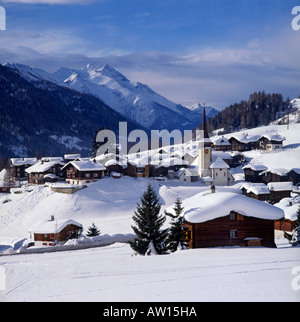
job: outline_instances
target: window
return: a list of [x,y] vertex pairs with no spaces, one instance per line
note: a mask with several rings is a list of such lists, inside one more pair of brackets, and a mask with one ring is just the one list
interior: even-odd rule
[[89,178],[90,176],[89,172],[88,174],[87,172],[85,175],[86,178]]
[[53,234],[50,234],[50,239],[55,239],[55,234],[51,233]]
[[98,177],[98,173],[93,173],[94,178]]
[[236,213],[232,211],[230,213],[230,220],[236,220]]
[[230,239],[234,239],[237,238],[237,229],[231,229],[230,232]]

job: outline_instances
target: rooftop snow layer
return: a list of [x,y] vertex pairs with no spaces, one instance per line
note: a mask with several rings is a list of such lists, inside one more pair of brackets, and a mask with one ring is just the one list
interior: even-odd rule
[[[271,220],[277,220],[284,217],[284,211],[267,203],[250,198],[242,195],[229,192],[218,192],[220,193],[207,194],[203,195],[202,193],[198,194],[184,200],[183,199],[182,205],[185,209],[184,216],[187,221],[193,223],[199,223],[204,222],[229,215],[231,211],[236,212],[245,216]],[[166,211],[173,213],[173,211],[170,206]]]

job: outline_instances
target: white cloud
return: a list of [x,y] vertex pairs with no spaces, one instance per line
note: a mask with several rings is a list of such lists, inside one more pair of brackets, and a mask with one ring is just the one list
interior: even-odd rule
[[121,48],[105,48],[98,44],[90,44],[76,34],[76,30],[59,29],[35,32],[31,31],[15,32],[6,32],[1,34],[0,51],[0,62],[13,61],[45,69],[52,72],[61,67],[79,68],[88,63],[108,63],[123,73],[129,79],[147,84],[160,94],[178,103],[192,103],[205,100],[207,104],[222,108],[230,104],[247,98],[252,91],[280,92],[285,96],[293,97],[300,94],[300,68],[299,64],[300,50],[300,42],[296,41],[300,33],[287,31],[266,40],[258,39],[250,40],[245,47],[237,48],[207,48],[183,54],[154,52],[131,53]]

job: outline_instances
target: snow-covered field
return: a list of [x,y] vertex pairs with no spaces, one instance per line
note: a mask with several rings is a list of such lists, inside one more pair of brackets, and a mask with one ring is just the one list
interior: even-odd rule
[[[260,248],[213,248],[188,250],[169,255],[144,257],[132,256],[133,252],[127,244],[117,243],[106,247],[42,254],[26,254],[11,256],[0,256],[0,301],[300,301],[300,291],[296,290],[300,283],[299,279],[294,273],[300,272],[300,249],[291,247],[285,239],[277,239],[278,249]],[[162,210],[173,205],[178,196],[184,199],[209,189],[200,183],[184,183],[174,180],[160,182],[150,179],[123,177],[119,179],[105,178],[72,195],[63,194],[52,192],[50,187],[32,186],[18,189],[20,193],[12,193],[8,195],[0,194],[0,252],[9,252],[20,247],[28,235],[28,230],[40,220],[55,215],[57,219],[74,219],[83,225],[85,230],[94,222],[101,231],[101,235],[132,234],[132,217],[141,196],[149,183],[153,185],[160,198]],[[263,133],[267,131],[275,131],[286,137],[285,148],[274,152],[262,152],[258,150],[246,153],[247,161],[263,164],[269,168],[300,168],[300,124],[291,124],[288,131],[286,125],[273,125],[246,131],[250,134]],[[233,171],[237,182],[231,187],[217,187],[217,191],[239,191],[242,177],[242,166]],[[167,219],[165,226],[170,225]]]
[[278,245],[278,249],[262,248],[214,248],[186,250],[169,255],[153,256],[132,256],[133,252],[127,244],[118,243],[107,247],[56,253],[7,256],[0,259],[5,271],[5,290],[0,291],[0,300],[9,301],[93,301],[112,302],[119,301],[124,302],[147,301],[191,302],[206,301],[300,301],[300,292],[297,288],[297,276],[292,274],[296,267],[300,268],[299,248],[295,249],[285,244]]

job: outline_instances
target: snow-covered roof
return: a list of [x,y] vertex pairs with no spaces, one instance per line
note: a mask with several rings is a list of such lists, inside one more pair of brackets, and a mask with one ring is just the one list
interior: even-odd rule
[[62,162],[64,161],[62,157],[43,157],[42,156],[41,161],[48,162],[56,161],[58,162]]
[[212,150],[212,158],[213,160],[219,157],[224,160],[228,160],[233,159],[231,155],[227,152],[221,151],[216,151]]
[[251,192],[257,195],[264,194],[270,194],[268,187],[263,183],[252,183],[248,182],[242,185],[241,189],[245,188],[247,193],[251,193]]
[[287,181],[289,182],[269,182],[267,186],[268,186],[269,190],[280,191],[292,191],[293,189],[293,182]]
[[219,157],[216,160],[211,163],[209,167],[212,169],[217,168],[223,169],[225,168],[229,168],[229,165]]
[[33,165],[33,164],[37,163],[37,158],[12,158],[10,159],[13,166],[29,165]]
[[186,161],[180,158],[172,157],[166,157],[168,158],[164,158],[161,160],[152,161],[151,164],[152,165],[153,165],[157,168],[164,167],[168,167],[178,165],[188,165],[190,164]]
[[185,176],[192,177],[193,175],[191,171],[189,171],[189,169],[184,168],[180,168],[175,174],[176,177],[179,178],[184,174]]
[[[193,223],[199,223],[204,222],[229,215],[231,211],[233,211],[245,216],[271,220],[277,220],[284,217],[284,212],[279,208],[264,202],[238,194],[229,192],[218,192],[216,193],[209,193],[205,194],[201,193],[195,195],[182,201],[182,205],[184,208],[184,217],[186,221]],[[167,212],[173,213],[172,207],[168,207]]]
[[283,210],[285,215],[285,218],[290,220],[293,221],[297,220],[297,212],[299,208],[300,204],[298,203],[292,204],[292,205],[290,204],[291,200],[291,198],[284,198],[278,203],[273,206],[275,206]]
[[274,168],[272,169],[268,169],[262,172],[261,175],[263,175],[268,172],[279,175],[279,176],[283,176],[288,175],[286,174],[290,171],[288,169],[284,168]]
[[267,134],[263,134],[260,138],[263,138],[264,137],[270,140],[271,141],[276,141],[281,142],[287,139],[283,136],[277,133],[265,133]]
[[262,136],[260,135],[250,135],[243,133],[235,133],[237,134],[232,134],[230,138],[228,139],[234,138],[240,142],[245,143],[255,142]]
[[25,170],[28,173],[42,173],[48,170],[52,167],[56,165],[57,164],[64,166],[66,164],[58,160],[56,161],[51,161],[47,162],[39,161],[35,164]]
[[81,224],[74,220],[70,219],[69,220],[63,219],[56,219],[52,220],[42,220],[31,227],[29,231],[30,232],[38,234],[53,234],[61,232],[65,227],[69,225],[74,225],[83,228],[82,224]]
[[77,158],[81,158],[81,154],[65,154],[64,157],[65,160],[75,160]]
[[99,171],[106,170],[106,167],[101,164],[98,162],[96,161],[87,160],[83,161],[71,161],[63,167],[66,168],[67,166],[67,165],[71,164],[77,169],[80,171]]
[[110,167],[108,166],[116,165],[123,166],[123,163],[119,161],[114,159],[111,159],[106,162],[105,163],[105,167]]
[[214,145],[221,146],[226,146],[231,145],[227,138],[226,138],[222,136],[221,138],[218,138],[214,140],[213,139]]
[[267,167],[261,164],[249,164],[247,165],[242,168],[243,170],[246,169],[250,169],[254,171],[264,171],[268,169]]

